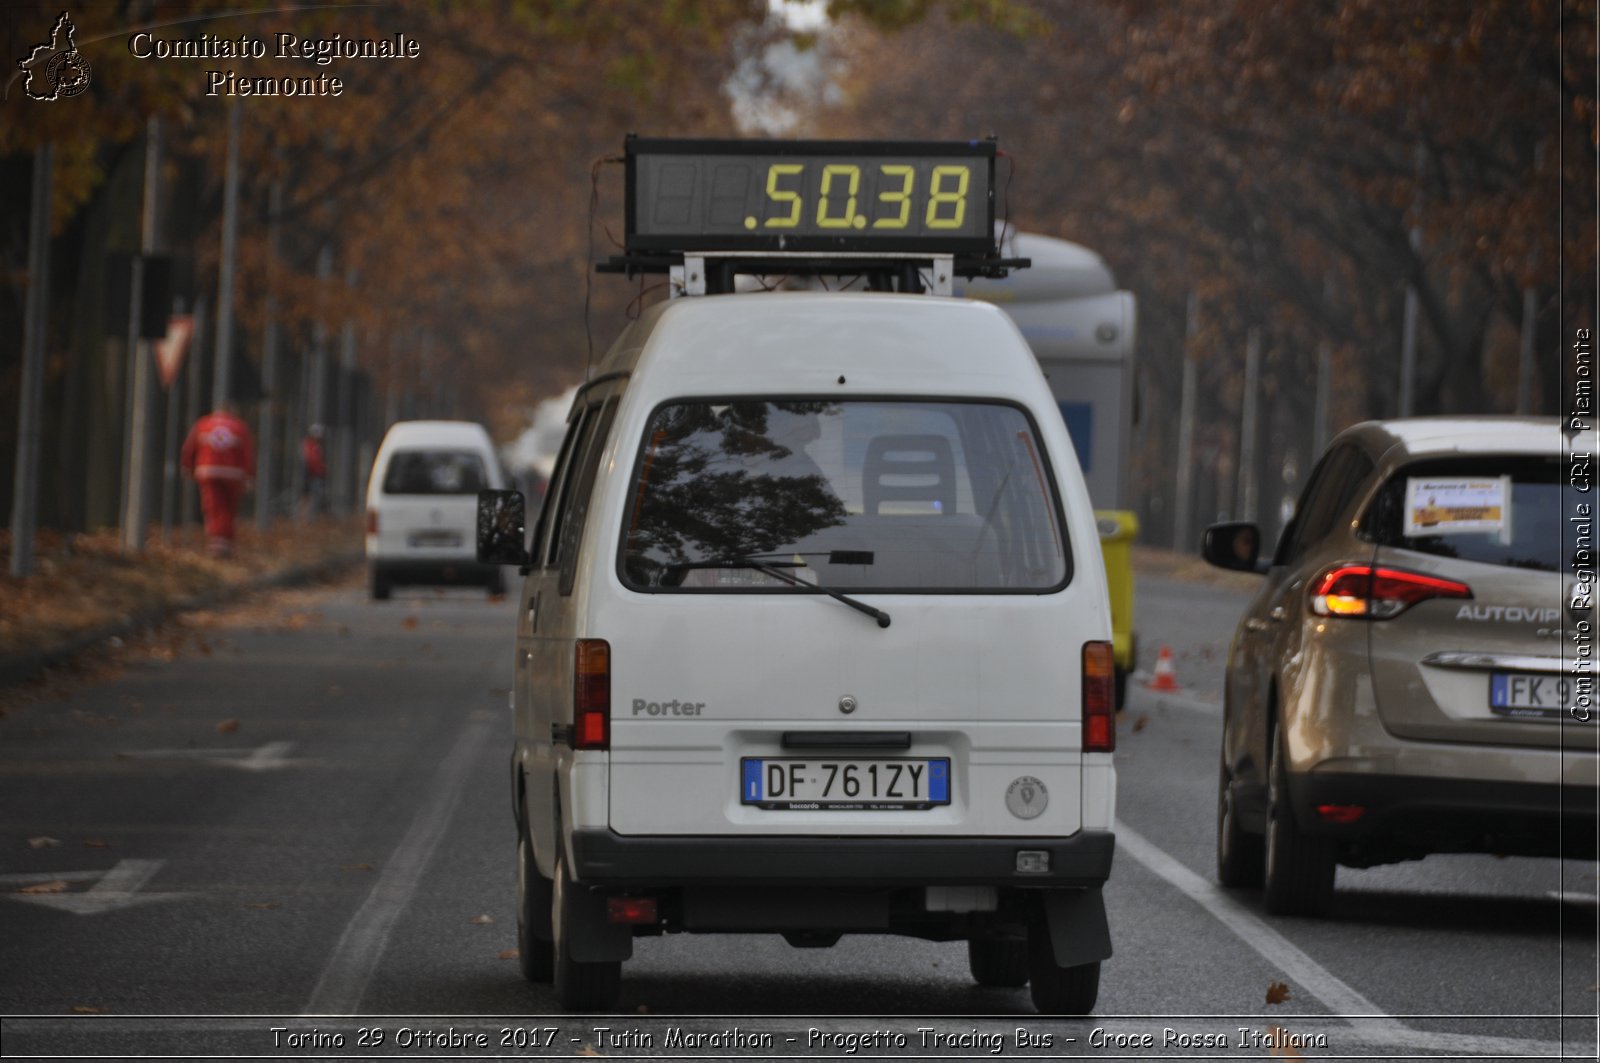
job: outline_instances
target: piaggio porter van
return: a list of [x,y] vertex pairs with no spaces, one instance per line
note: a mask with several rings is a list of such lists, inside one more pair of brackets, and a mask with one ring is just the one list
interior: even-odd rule
[[[575,1011],[612,1008],[635,936],[680,932],[778,932],[796,947],[827,947],[849,932],[965,941],[978,984],[1030,987],[1042,1012],[1087,1013],[1096,1002],[1100,964],[1112,951],[1100,890],[1112,866],[1115,786],[1111,627],[1096,522],[1066,427],[1029,347],[1007,316],[992,305],[941,296],[953,271],[1002,270],[992,238],[993,143],[914,144],[629,141],[629,251],[612,269],[668,269],[678,293],[632,322],[579,390],[543,510],[529,533],[515,491],[479,495],[479,559],[522,565],[513,695],[512,795],[516,824],[521,968]],[[733,293],[735,274],[863,274],[878,291]],[[767,220],[792,218],[781,244],[753,243]]]

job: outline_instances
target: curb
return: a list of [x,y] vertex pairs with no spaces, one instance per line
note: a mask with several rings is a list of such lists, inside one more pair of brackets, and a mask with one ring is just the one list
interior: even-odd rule
[[172,618],[186,612],[208,608],[253,592],[311,582],[361,562],[365,551],[352,551],[309,564],[296,566],[235,585],[222,588],[173,603],[141,611],[123,620],[78,634],[51,648],[0,657],[0,688],[15,685],[33,678],[108,639],[155,628]]

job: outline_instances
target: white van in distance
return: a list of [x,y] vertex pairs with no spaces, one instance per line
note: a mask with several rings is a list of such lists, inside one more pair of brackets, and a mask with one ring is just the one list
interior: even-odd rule
[[389,599],[394,585],[480,585],[497,595],[505,592],[502,567],[478,563],[474,546],[478,491],[507,486],[488,434],[480,424],[454,421],[399,421],[389,429],[375,457],[366,495],[366,549],[372,598]]

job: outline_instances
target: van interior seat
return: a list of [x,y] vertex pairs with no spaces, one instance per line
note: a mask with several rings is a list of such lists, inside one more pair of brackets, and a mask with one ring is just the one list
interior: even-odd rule
[[879,435],[869,440],[862,473],[864,510],[867,515],[878,515],[884,501],[922,502],[930,504],[938,515],[955,515],[957,503],[957,490],[954,458],[949,439],[935,434]]

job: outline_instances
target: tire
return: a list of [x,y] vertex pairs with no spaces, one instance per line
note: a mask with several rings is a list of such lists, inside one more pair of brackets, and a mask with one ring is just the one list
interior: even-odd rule
[[1311,837],[1301,832],[1295,823],[1289,797],[1284,739],[1281,725],[1272,745],[1270,768],[1264,870],[1264,901],[1268,913],[1284,915],[1323,916],[1331,906],[1336,867],[1334,844],[1327,839]]
[[507,588],[505,576],[502,570],[497,569],[487,582],[487,592],[490,597],[499,597],[505,595]]
[[1037,1011],[1047,1015],[1084,1016],[1091,1013],[1097,1001],[1101,961],[1068,967],[1058,967],[1045,918],[1040,912],[1030,927],[1027,944],[1031,996]]
[[1026,984],[1029,979],[1029,951],[1027,938],[987,938],[968,940],[969,969],[975,982],[981,986],[1015,988]]
[[1262,836],[1246,831],[1239,822],[1231,788],[1232,776],[1228,771],[1225,760],[1219,760],[1216,849],[1217,880],[1223,887],[1238,888],[1261,887],[1265,873],[1265,840]]
[[622,961],[579,962],[570,955],[563,931],[564,918],[570,918],[574,914],[567,911],[573,891],[579,888],[571,881],[565,854],[558,856],[553,886],[552,923],[554,932],[552,981],[556,1000],[567,1011],[608,1011],[614,1009],[620,995]]
[[525,828],[520,828],[517,851],[517,939],[520,967],[523,975],[529,982],[546,983],[551,981],[554,969],[553,942],[534,933],[533,926],[542,921],[552,912],[553,883],[538,872],[531,842]]
[[390,600],[392,591],[392,584],[390,578],[382,572],[375,566],[370,572],[370,589],[372,599],[376,601]]

